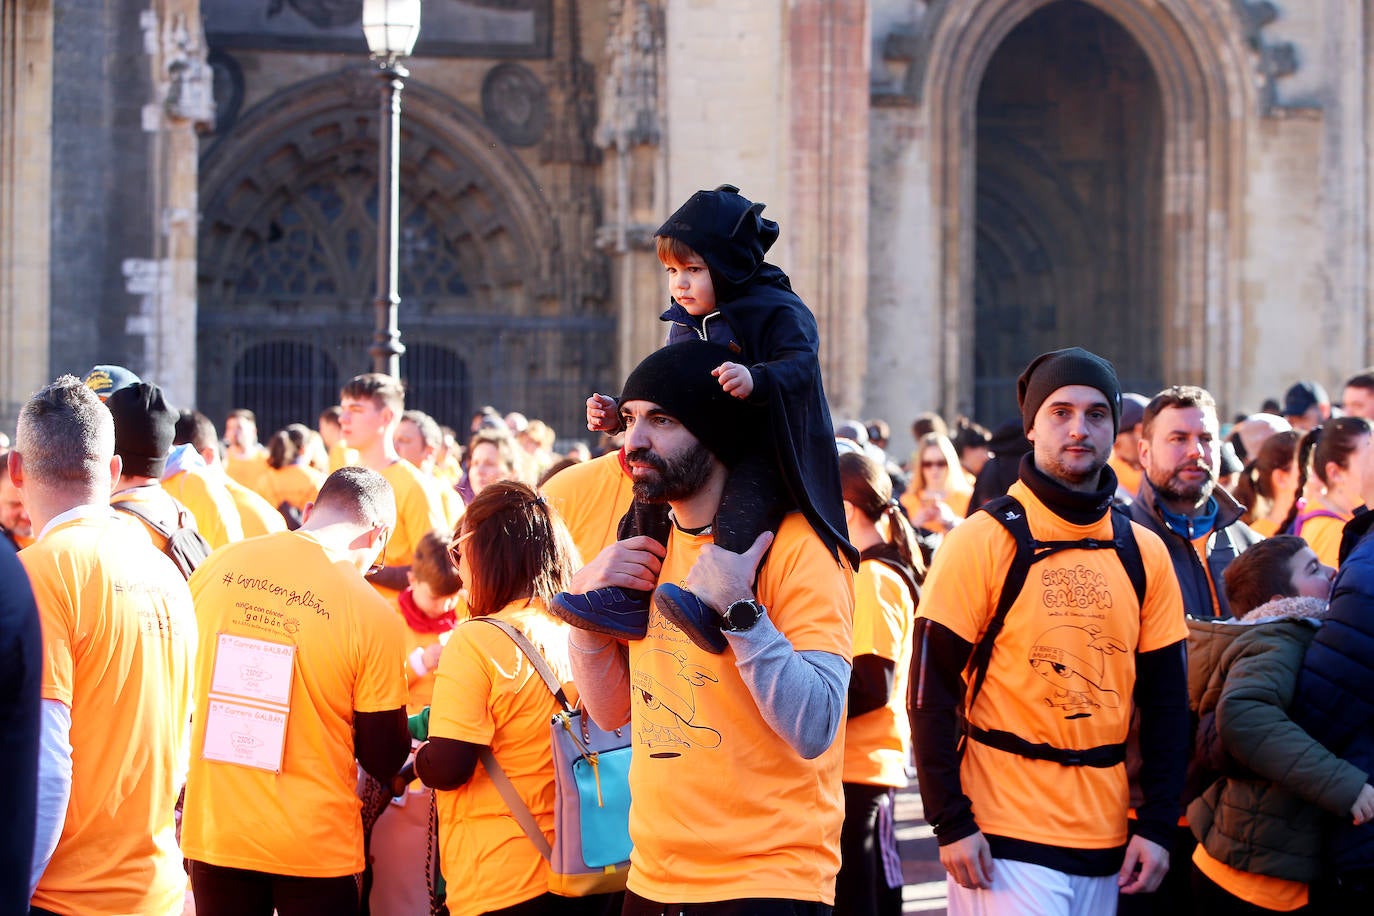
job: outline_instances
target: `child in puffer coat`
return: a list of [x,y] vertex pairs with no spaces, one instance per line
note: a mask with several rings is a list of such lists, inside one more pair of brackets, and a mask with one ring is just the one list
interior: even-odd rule
[[[1226,583],[1233,600],[1258,578],[1280,578],[1258,593],[1282,596],[1245,612],[1237,621],[1189,621],[1190,699],[1199,718],[1194,769],[1209,774],[1209,784],[1187,808],[1188,821],[1199,843],[1192,860],[1193,910],[1216,916],[1234,913],[1323,912],[1312,887],[1322,876],[1324,834],[1341,817],[1359,823],[1374,817],[1374,787],[1368,784],[1368,774],[1332,754],[1291,720],[1287,712],[1306,650],[1328,610],[1326,599],[1314,596],[1329,588],[1331,573],[1299,538],[1275,538],[1252,557],[1253,547],[1227,568]],[[1241,597],[1242,610],[1253,603]]]

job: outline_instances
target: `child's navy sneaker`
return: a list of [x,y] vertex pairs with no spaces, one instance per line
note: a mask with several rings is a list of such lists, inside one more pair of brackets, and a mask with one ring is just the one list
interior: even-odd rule
[[648,622],[649,596],[648,592],[636,592],[615,587],[605,587],[580,594],[564,592],[556,594],[549,604],[548,610],[552,615],[574,627],[626,640],[639,640],[646,635]]
[[698,647],[713,654],[722,654],[729,645],[721,630],[719,615],[691,592],[670,583],[660,584],[654,595],[654,602],[664,617],[676,626]]

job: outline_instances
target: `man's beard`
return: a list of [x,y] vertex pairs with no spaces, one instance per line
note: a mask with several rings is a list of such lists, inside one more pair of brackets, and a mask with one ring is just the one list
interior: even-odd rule
[[645,478],[636,477],[633,481],[633,494],[637,500],[653,503],[671,502],[688,498],[696,493],[710,478],[714,460],[711,452],[698,441],[691,446],[665,458],[646,448],[627,451],[625,458],[627,462],[646,464],[653,468],[657,475]]
[[1037,454],[1034,459],[1037,467],[1048,476],[1072,486],[1087,483],[1096,483],[1102,473],[1102,469],[1107,463],[1102,453],[1094,448],[1091,463],[1084,469],[1071,468],[1068,460],[1063,457],[1062,451],[1041,456]]
[[[1173,469],[1167,478],[1158,481],[1152,476],[1150,480],[1156,491],[1167,499],[1180,504],[1203,505],[1212,494],[1216,484],[1215,473],[1210,469],[1196,464]],[[1179,472],[1190,467],[1201,468],[1208,476],[1195,483],[1186,482],[1179,476]]]

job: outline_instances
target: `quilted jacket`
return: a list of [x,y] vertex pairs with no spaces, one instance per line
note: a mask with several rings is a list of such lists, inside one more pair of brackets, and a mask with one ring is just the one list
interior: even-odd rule
[[1215,780],[1187,808],[1191,831],[1212,857],[1239,870],[1293,881],[1314,882],[1323,871],[1323,836],[1339,819],[1350,820],[1350,810],[1367,778],[1366,772],[1331,753],[1292,721],[1288,713],[1300,666],[1326,612],[1326,603],[1316,599],[1288,598],[1265,604],[1238,622],[1190,621],[1190,699],[1199,717],[1195,763]]

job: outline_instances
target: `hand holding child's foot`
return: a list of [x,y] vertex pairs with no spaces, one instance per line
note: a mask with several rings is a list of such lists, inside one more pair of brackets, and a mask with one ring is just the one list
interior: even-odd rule
[[594,432],[606,431],[610,432],[619,430],[618,417],[615,416],[616,406],[616,399],[595,393],[586,400],[587,428]]
[[711,372],[717,379],[726,393],[740,399],[748,398],[755,387],[749,367],[732,362],[725,362]]

